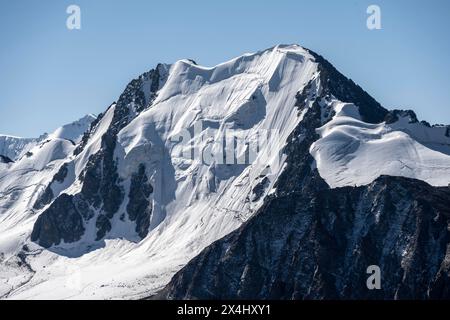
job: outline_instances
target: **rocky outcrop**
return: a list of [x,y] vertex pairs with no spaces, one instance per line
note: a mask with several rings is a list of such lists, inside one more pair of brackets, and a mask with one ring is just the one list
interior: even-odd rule
[[39,216],[34,226],[31,236],[31,240],[46,248],[60,244],[63,240],[66,244],[80,240],[85,230],[83,222],[83,218],[73,200],[73,196],[65,194],[62,194],[57,198],[45,212],[46,213]]
[[[394,109],[396,110],[391,110],[387,115],[386,113],[385,120],[387,124],[396,123],[399,119],[399,117],[403,117],[408,118],[410,124],[411,123],[415,123],[419,122],[417,116],[414,111],[410,110],[400,110]],[[430,126],[429,123],[428,126]]]
[[[117,171],[117,164],[114,158],[114,152],[117,141],[117,135],[121,129],[125,127],[136,115],[150,105],[155,97],[156,92],[159,87],[159,73],[157,68],[130,82],[120,97],[116,105],[112,121],[110,126],[102,138],[102,146],[100,151],[96,154],[90,157],[89,161],[85,169],[80,178],[83,183],[81,193],[88,202],[96,208],[101,209],[102,214],[98,215],[96,223],[97,231],[96,239],[98,240],[104,237],[111,228],[110,221],[118,210],[124,199],[125,195],[125,191],[121,185]],[[146,94],[144,90],[145,83],[150,81],[150,90],[154,90],[148,94],[150,100],[146,100]]]
[[337,70],[334,66],[321,56],[309,49],[309,53],[313,55],[319,64],[321,83],[324,89],[323,95],[325,96],[331,94],[340,101],[352,103],[358,106],[363,121],[370,123],[379,123],[383,121],[388,112],[385,108],[358,85],[351,80],[347,78]]
[[54,197],[52,186],[55,183],[63,183],[68,173],[68,167],[67,163],[64,163],[60,168],[59,170],[52,179],[52,180],[49,184],[39,196],[35,203],[34,202],[33,208],[37,210],[44,208],[46,205],[50,204]]
[[8,164],[9,163],[13,163],[14,161],[10,159],[10,158],[6,156],[0,155],[0,163],[4,163]]
[[146,174],[145,165],[141,164],[137,172],[132,176],[129,194],[129,201],[127,205],[127,212],[130,220],[136,222],[136,231],[141,238],[144,238],[148,233],[150,223],[150,219],[152,211],[150,197],[153,192],[153,188]]
[[100,113],[91,123],[88,130],[84,133],[82,137],[80,142],[74,150],[73,154],[76,156],[80,154],[84,149],[88,142],[90,137],[93,135],[98,126],[98,125],[103,118],[105,114],[115,103],[114,101],[114,103],[110,105],[104,113]]
[[[259,214],[239,229],[206,249],[175,276],[162,294],[165,298],[178,299],[404,299],[449,298],[449,256],[447,249],[450,239],[448,227],[450,220],[450,191],[446,188],[434,188],[423,182],[405,178],[381,177],[369,186],[354,188],[326,189],[307,194],[294,192],[272,200],[266,204]],[[365,284],[369,275],[365,272],[370,265],[378,265],[381,270],[381,290],[369,290]]]
[[[53,204],[41,214],[34,227],[32,240],[46,247],[60,243],[62,239],[66,242],[73,242],[79,240],[78,233],[82,228],[77,228],[76,236],[69,233],[65,235],[66,229],[60,229],[53,223],[57,208],[73,208],[82,206],[84,209],[82,218],[87,221],[94,218],[96,231],[95,240],[102,240],[111,229],[111,221],[118,212],[125,198],[126,193],[117,172],[117,160],[114,155],[117,143],[117,134],[141,112],[151,106],[162,81],[158,67],[131,81],[119,98],[115,105],[113,117],[107,130],[101,138],[101,147],[98,152],[90,156],[84,170],[78,178],[81,184],[81,192],[70,198],[65,195],[58,196]],[[140,193],[132,196],[128,211],[131,220],[137,222],[136,232],[142,237],[147,235],[151,209],[140,211],[147,204],[150,187],[146,185],[146,176],[132,177],[132,179],[143,179],[144,186],[137,186],[131,182],[132,188],[139,189]],[[94,134],[103,115],[100,115],[91,125],[90,129],[83,137],[78,147],[74,150],[74,155],[79,155],[84,149],[90,137]],[[52,202],[54,197],[50,184],[36,203],[35,208],[40,209]],[[64,210],[58,213],[59,219],[64,219]],[[53,180],[63,176],[65,172],[59,172]],[[95,209],[99,214],[92,214],[91,208]],[[72,219],[74,214],[66,219]]]
[[266,190],[269,186],[270,185],[270,181],[267,176],[263,176],[265,177],[258,177],[258,180],[260,180],[255,186],[252,190],[252,194],[251,201],[255,202],[260,200],[261,198],[264,194]]

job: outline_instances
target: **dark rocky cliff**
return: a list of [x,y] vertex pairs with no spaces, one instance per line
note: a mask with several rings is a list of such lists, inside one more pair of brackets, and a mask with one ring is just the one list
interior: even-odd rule
[[[449,266],[450,254],[447,249],[450,239],[449,225],[450,219],[450,190],[446,188],[435,188],[416,180],[392,177],[381,177],[368,186],[354,188],[326,189],[307,194],[294,192],[274,199],[267,203],[260,213],[241,228],[210,246],[175,275],[160,297],[173,299],[401,299],[450,298]],[[367,290],[366,281],[369,276],[366,272],[369,265],[378,265],[381,270],[381,290]]]

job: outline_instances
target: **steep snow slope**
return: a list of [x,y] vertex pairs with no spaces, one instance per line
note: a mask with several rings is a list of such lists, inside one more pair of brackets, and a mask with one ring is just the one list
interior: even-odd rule
[[317,130],[321,138],[311,146],[311,153],[314,157],[320,174],[331,187],[356,186],[369,184],[381,175],[401,176],[423,180],[434,186],[447,186],[450,182],[450,138],[447,134],[447,127],[430,127],[415,120],[405,113],[396,117],[395,121],[391,123],[369,124],[362,121],[358,109],[355,105],[334,100],[331,107],[335,114],[333,119]]
[[[132,82],[125,92],[131,94],[130,99],[123,97],[101,117],[71,156],[66,159],[67,173],[62,182],[51,183],[53,202],[37,210],[37,214],[28,218],[12,218],[8,211],[1,222],[0,251],[4,253],[3,273],[9,275],[0,286],[5,298],[97,298],[140,297],[156,291],[168,282],[173,274],[207,245],[238,227],[259,207],[283,168],[284,156],[281,151],[289,134],[303,117],[295,107],[297,93],[317,74],[316,63],[307,51],[297,46],[279,46],[253,54],[248,54],[211,68],[201,67],[188,60],[179,61],[172,65],[158,65],[159,87],[156,95],[152,92],[155,82]],[[70,235],[80,240],[70,243],[63,240],[70,237],[66,232],[59,241],[60,230],[56,227],[51,239],[42,229],[49,219],[59,219],[52,213],[61,205],[78,219],[79,203],[90,203],[85,189],[91,187],[90,172],[100,172],[99,180],[114,177],[117,170],[117,177],[110,186],[124,196],[116,212],[108,214],[104,200],[99,208],[92,207],[83,212],[82,224],[75,228],[79,233]],[[233,165],[223,163],[218,144],[229,137],[230,132],[241,137],[242,143],[236,146],[236,155],[230,158],[236,163],[249,149],[258,136],[265,136],[255,160]],[[133,195],[142,192],[135,183],[136,179],[150,182],[152,191],[149,197],[138,200],[149,208],[148,230],[142,230],[138,220],[130,212],[130,205],[136,205]],[[97,167],[96,157],[108,164],[113,173],[91,170]],[[60,243],[45,250],[29,239],[32,225],[37,243],[45,244]],[[25,257],[21,267],[12,268],[13,261]],[[74,273],[79,275],[79,285],[70,285]],[[4,222],[11,218],[18,228]],[[20,194],[30,202],[32,194]],[[21,211],[27,206],[15,207],[13,211]],[[153,72],[146,78],[155,78]],[[133,94],[135,85],[140,89]],[[114,146],[113,155],[110,146]]]
[[17,154],[16,161],[0,165],[0,294],[4,294],[16,285],[18,285],[29,278],[31,270],[22,263],[16,264],[21,258],[17,257],[18,249],[25,244],[27,236],[32,228],[38,211],[34,205],[37,197],[46,187],[65,161],[69,158],[76,146],[75,141],[79,141],[84,131],[88,130],[94,116],[88,116],[58,129],[50,135],[46,134],[37,139],[31,139],[15,138],[8,148]]
[[[45,186],[46,182],[53,177],[52,172],[58,169],[61,162],[65,161],[74,149],[77,141],[79,141],[85,131],[89,128],[90,124],[95,118],[90,115],[77,121],[59,128],[52,134],[46,134],[37,139],[15,138],[17,143],[8,145],[18,154],[24,154],[17,158],[0,169],[0,188],[2,196],[0,199],[0,219],[6,218],[10,219],[15,212],[19,212],[19,216],[26,216],[25,212],[32,210],[30,205],[38,193],[39,188]],[[21,141],[29,141],[29,144],[18,143]],[[19,205],[21,203],[20,198],[23,198],[23,206]],[[5,227],[2,223],[1,228]]]

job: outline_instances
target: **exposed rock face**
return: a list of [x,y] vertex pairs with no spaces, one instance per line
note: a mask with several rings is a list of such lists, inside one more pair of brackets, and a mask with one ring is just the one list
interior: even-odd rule
[[259,200],[263,195],[270,182],[266,175],[265,177],[260,177],[261,179],[255,187],[253,188],[252,193],[252,198],[251,200],[255,202]]
[[[315,101],[306,114],[304,119],[291,135],[285,150],[287,157],[285,170],[276,184],[277,190],[273,195],[267,197],[263,206],[250,220],[237,230],[208,247],[173,277],[171,281],[156,298],[173,299],[404,299],[449,298],[450,238],[450,189],[433,187],[421,181],[404,178],[382,176],[368,186],[330,189],[319,175],[309,152],[310,145],[318,138],[315,129],[322,125],[323,111],[319,103],[331,95],[359,106],[360,112],[366,122],[382,122],[387,115],[387,111],[361,89],[339,73],[318,55],[322,65],[321,79],[324,89],[319,97],[314,97],[308,92],[310,85],[297,96],[299,111],[303,110],[306,101],[312,97]],[[369,276],[366,271],[371,264],[381,268],[381,290],[368,290],[366,283]],[[333,115],[325,115],[326,120]]]
[[10,159],[10,158],[6,156],[0,155],[0,163],[10,163],[14,162],[14,161]]
[[110,231],[112,226],[111,225],[110,221],[106,215],[102,214],[101,214],[97,217],[96,224],[97,232],[96,239],[97,241],[103,238],[106,234],[106,233]]
[[61,183],[63,183],[65,178],[66,178],[68,171],[67,163],[64,163],[59,170],[55,175],[49,185],[47,186],[34,204],[33,207],[35,209],[41,209],[45,207],[47,205],[51,203],[51,202],[54,198],[54,194],[52,189],[52,185],[56,182]]
[[127,210],[130,220],[136,222],[136,231],[142,239],[147,235],[150,224],[150,217],[152,212],[150,199],[149,198],[153,191],[153,187],[149,182],[145,170],[145,165],[141,164],[137,173],[132,176],[129,194],[129,201],[127,206]]
[[370,123],[379,123],[383,121],[388,112],[389,111],[384,108],[372,97],[359,86],[350,79],[347,78],[338,71],[334,66],[321,56],[310,50],[309,51],[316,59],[319,64],[320,76],[325,89],[324,96],[331,94],[341,101],[350,102],[358,106],[363,121]]
[[[326,189],[308,194],[294,193],[271,200],[255,218],[235,232],[210,246],[174,277],[164,292],[165,297],[175,299],[333,299],[339,298],[354,299],[398,299],[449,298],[448,254],[447,249],[450,238],[448,227],[450,220],[450,189],[432,187],[422,182],[403,178],[381,177],[369,186],[356,188]],[[381,268],[382,290],[368,290],[366,286],[367,275],[366,270],[369,265],[377,265]]]
[[53,245],[58,245],[63,241],[67,243],[74,242],[80,240],[84,232],[83,218],[73,200],[73,196],[65,194],[59,196],[45,212],[45,214],[40,215],[36,222],[31,235],[31,240],[36,242],[40,245],[47,248]]
[[116,103],[114,101],[114,103],[110,105],[105,113],[101,113],[97,116],[95,120],[91,122],[89,129],[85,132],[84,133],[79,144],[78,145],[74,150],[73,154],[76,156],[82,152],[86,145],[88,141],[90,136],[95,132],[95,130],[107,111]]
[[393,123],[399,120],[399,116],[408,118],[410,123],[415,123],[419,122],[416,115],[414,111],[410,110],[392,110],[386,115],[385,120],[387,124],[389,124]]
[[[159,88],[160,82],[159,66],[129,83],[116,104],[110,126],[101,138],[101,148],[97,153],[90,156],[85,168],[79,177],[82,186],[80,193],[71,198],[66,195],[59,196],[51,206],[41,214],[38,221],[34,227],[32,240],[46,247],[60,243],[62,239],[66,242],[71,242],[79,240],[79,230],[85,230],[77,227],[76,236],[65,234],[66,229],[60,229],[54,224],[56,208],[61,208],[62,202],[65,208],[75,208],[74,200],[77,202],[76,206],[85,208],[82,215],[85,221],[95,218],[96,235],[95,240],[102,240],[111,229],[111,221],[119,209],[125,198],[125,191],[117,171],[117,161],[114,156],[117,143],[117,134],[141,112],[150,106],[156,96],[156,92]],[[131,200],[128,206],[128,212],[132,221],[136,221],[136,231],[142,238],[148,233],[148,229],[151,211],[148,207],[148,198],[152,186],[147,185],[147,178],[139,167],[139,177],[133,177],[134,180],[139,180],[145,184],[137,187],[138,182],[132,183],[133,192],[139,190],[138,194],[131,196]],[[67,169],[64,165],[33,207],[37,209],[42,208],[53,200],[54,196],[51,187],[52,182],[64,178],[67,173]],[[75,156],[83,151],[90,136],[94,134],[96,127],[104,115],[100,115],[91,125],[90,129],[83,137],[79,145],[74,152]],[[95,208],[99,213],[95,216],[89,208]],[[63,219],[64,211],[58,214],[59,219]],[[71,217],[66,217],[71,220],[75,215],[71,212]]]
[[111,133],[107,132],[102,139],[102,147],[101,151],[90,158],[82,177],[83,185],[81,193],[88,203],[94,207],[101,210],[104,214],[100,214],[96,223],[97,227],[97,239],[99,240],[105,236],[105,231],[110,231],[110,226],[105,228],[105,217],[110,220],[118,210],[124,198],[124,192],[119,180],[116,163],[114,159],[114,151],[116,143],[115,138]]

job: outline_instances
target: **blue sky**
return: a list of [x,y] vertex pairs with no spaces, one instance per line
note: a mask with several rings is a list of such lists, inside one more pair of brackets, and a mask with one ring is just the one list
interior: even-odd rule
[[[77,119],[88,113],[100,113],[117,98],[131,79],[152,68],[159,62],[171,63],[181,58],[191,58],[203,65],[212,66],[246,52],[253,52],[281,43],[297,43],[313,50],[327,58],[344,74],[359,84],[387,108],[413,108],[420,118],[435,123],[450,123],[450,0],[417,1],[343,0],[290,1],[286,0],[268,1],[223,1],[201,0],[184,1],[54,0],[30,1],[1,1],[0,8],[0,133],[22,136],[36,136],[44,132],[51,132],[59,126]],[[380,5],[382,15],[382,30],[371,31],[366,28],[367,8],[371,4]],[[66,8],[71,4],[80,5],[82,29],[70,31],[66,27]]]

